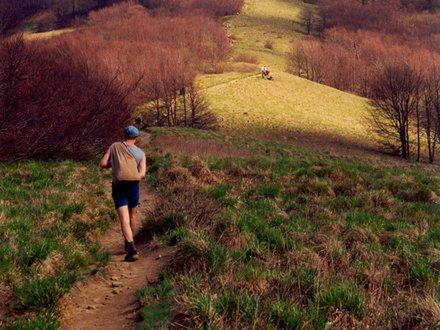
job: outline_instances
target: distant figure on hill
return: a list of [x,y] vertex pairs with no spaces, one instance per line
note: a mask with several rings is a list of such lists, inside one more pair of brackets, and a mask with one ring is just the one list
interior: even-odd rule
[[128,126],[124,131],[124,141],[112,144],[103,157],[100,163],[101,168],[112,168],[112,195],[117,212],[125,242],[125,248],[126,252],[125,261],[134,261],[138,259],[138,253],[134,241],[134,236],[137,226],[136,214],[139,203],[139,184],[146,174],[146,159],[145,154],[142,150],[135,146],[135,143],[140,134],[139,130],[133,126]]
[[270,70],[267,66],[263,66],[261,69],[261,74],[262,78],[267,80],[271,80],[273,79],[271,75],[270,74]]

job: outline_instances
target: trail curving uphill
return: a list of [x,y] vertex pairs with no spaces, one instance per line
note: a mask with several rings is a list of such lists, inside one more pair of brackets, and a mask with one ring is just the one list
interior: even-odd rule
[[[119,223],[115,223],[107,233],[98,239],[104,249],[111,253],[111,260],[104,271],[104,275],[95,275],[77,283],[69,295],[64,299],[61,325],[61,329],[73,330],[94,329],[134,329],[138,320],[139,303],[136,297],[136,292],[147,285],[155,282],[162,269],[173,255],[174,249],[170,247],[162,247],[154,246],[144,239],[137,240],[137,246],[140,256],[139,261],[128,263],[123,261],[125,254],[122,236]],[[154,194],[148,191],[145,183],[141,183],[141,198],[137,219],[142,220],[154,207]],[[148,135],[144,134],[138,144],[143,149],[148,143]],[[105,188],[109,191],[110,187]]]

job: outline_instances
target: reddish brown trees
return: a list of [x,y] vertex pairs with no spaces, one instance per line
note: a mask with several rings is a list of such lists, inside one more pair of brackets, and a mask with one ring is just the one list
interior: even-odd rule
[[239,12],[244,4],[244,0],[141,0],[142,4],[151,9],[161,9],[163,10],[181,13],[185,13],[197,11],[202,11],[210,15],[217,16],[223,16],[235,14]]
[[42,42],[25,43],[22,38],[4,40],[0,47],[0,153],[2,159],[17,159],[33,157],[48,158],[84,158],[96,152],[118,136],[121,128],[134,117],[134,109],[146,103],[141,116],[144,125],[215,127],[215,119],[209,112],[205,101],[193,83],[197,70],[225,58],[230,46],[224,30],[218,22],[208,16],[186,12],[172,17],[168,15],[151,15],[144,7],[128,2],[92,13],[85,25],[80,27],[74,32]]
[[[410,122],[412,117],[416,118],[417,124],[417,132],[419,138],[420,126],[419,105],[423,80],[421,74],[417,68],[407,63],[399,61],[394,61],[386,64],[377,70],[371,85],[372,106],[372,118],[374,123],[374,127],[387,145],[392,146],[393,141],[398,141],[400,145],[398,149],[402,158],[409,159],[410,155]],[[420,138],[417,145],[420,147]]]
[[127,97],[131,91],[119,83],[115,74],[77,54],[73,54],[65,45],[61,44],[54,48],[39,47],[34,44],[27,44],[19,37],[2,42],[0,49],[1,66],[0,71],[0,150],[2,159],[44,158],[70,158],[79,159],[90,156],[119,135],[120,126],[129,121],[132,107],[127,101]]
[[[324,31],[319,38],[304,37],[296,43],[289,57],[289,67],[293,73],[311,80],[371,98],[373,106],[372,117],[374,129],[380,136],[382,145],[398,153],[405,159],[409,158],[414,144],[416,149],[416,159],[420,160],[423,151],[427,150],[429,161],[434,161],[439,132],[438,123],[438,79],[440,60],[438,37],[440,33],[439,14],[434,11],[432,4],[426,4],[429,8],[416,1],[387,1],[319,0],[319,10]],[[431,12],[414,12],[430,8]]]
[[195,121],[190,119],[190,112],[194,110],[194,115],[204,117],[202,107],[191,107],[189,91],[194,89],[193,81],[197,72],[207,65],[212,65],[226,57],[229,47],[229,43],[222,27],[214,20],[206,16],[192,13],[182,13],[178,15],[160,15],[150,16],[148,12],[139,5],[124,4],[91,14],[87,26],[78,34],[72,34],[65,37],[77,40],[90,40],[97,44],[93,49],[99,49],[97,56],[110,58],[107,63],[120,71],[126,81],[139,81],[134,97],[141,103],[146,102],[141,119],[143,125],[152,126],[195,126]]

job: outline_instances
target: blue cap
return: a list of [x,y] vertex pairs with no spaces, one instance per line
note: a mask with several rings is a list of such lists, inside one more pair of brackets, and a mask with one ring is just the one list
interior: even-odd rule
[[140,134],[139,130],[134,126],[130,125],[131,126],[126,127],[124,131],[125,136],[129,138],[135,138],[139,136]]

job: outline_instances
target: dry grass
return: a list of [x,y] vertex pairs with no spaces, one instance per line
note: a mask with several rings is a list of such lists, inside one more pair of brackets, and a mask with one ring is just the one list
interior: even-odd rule
[[[260,135],[277,138],[292,133],[310,134],[319,133],[344,137],[350,139],[355,138],[372,141],[363,121],[368,105],[365,99],[285,73],[286,63],[286,55],[291,49],[293,41],[301,34],[297,22],[301,8],[300,2],[279,0],[247,0],[243,12],[228,19],[226,23],[230,34],[234,36],[234,47],[235,57],[252,56],[252,62],[256,59],[258,65],[266,65],[270,67],[274,82],[261,79],[257,64],[254,72],[226,72],[220,74],[204,75],[199,78],[205,90],[212,109],[219,118],[221,129],[230,133]],[[264,44],[270,44],[274,50],[267,49]]]
[[252,154],[248,151],[239,149],[227,144],[212,140],[208,140],[196,137],[160,136],[156,138],[156,140],[164,152],[180,155],[204,156],[227,157],[234,157],[243,158],[248,157]]
[[[438,262],[439,206],[431,197],[438,192],[438,178],[422,171],[414,171],[398,168],[384,168],[344,158],[337,158],[317,152],[307,151],[273,142],[245,142],[242,136],[236,144],[247,144],[253,155],[247,158],[225,158],[211,155],[207,158],[174,156],[162,153],[154,157],[149,176],[158,175],[157,190],[161,197],[160,212],[149,219],[148,226],[157,233],[162,233],[161,239],[178,245],[177,257],[165,275],[165,284],[172,287],[172,297],[164,307],[173,311],[164,322],[175,327],[262,328],[304,328],[325,329],[329,323],[338,328],[407,328],[422,329],[436,325],[439,309],[434,297],[439,284],[435,266]],[[154,308],[154,301],[144,309]],[[220,133],[212,137],[221,141]],[[209,138],[209,133],[204,133],[204,139]]]
[[363,118],[366,113],[367,103],[365,99],[299,78],[281,71],[271,71],[275,81],[262,80],[257,69],[253,75],[232,73],[217,75],[206,75],[201,78],[201,82],[204,87],[213,112],[217,115],[221,129],[228,132],[245,133],[256,135],[291,132],[292,133],[321,133],[352,138],[369,139],[369,135],[364,124]]
[[25,39],[26,40],[43,40],[52,38],[67,33],[73,32],[76,30],[72,28],[66,28],[64,29],[59,29],[46,32],[26,32],[22,35]]

